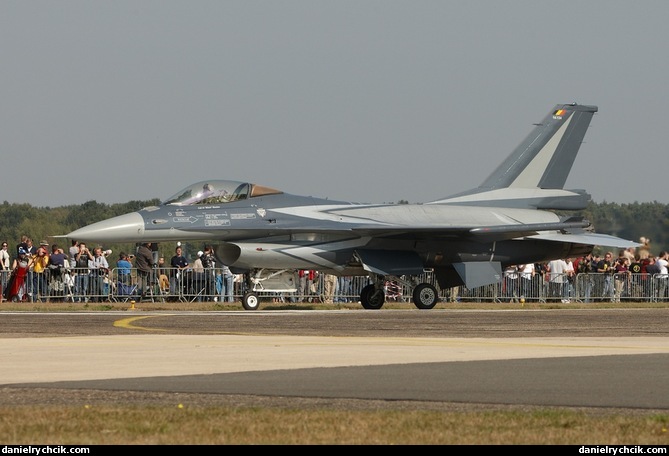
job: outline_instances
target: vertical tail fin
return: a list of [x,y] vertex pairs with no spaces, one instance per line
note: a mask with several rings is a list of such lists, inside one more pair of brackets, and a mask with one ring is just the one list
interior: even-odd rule
[[598,107],[572,104],[555,105],[555,107],[532,131],[519,145],[478,187],[429,204],[455,204],[534,208],[543,209],[581,209],[586,207],[591,197],[583,190],[564,190],[564,186],[591,120]]

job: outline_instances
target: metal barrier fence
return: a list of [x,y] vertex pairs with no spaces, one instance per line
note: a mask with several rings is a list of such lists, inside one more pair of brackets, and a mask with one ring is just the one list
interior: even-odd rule
[[[122,270],[114,269],[102,274],[88,269],[65,268],[58,270],[47,269],[42,273],[27,272],[22,284],[14,284],[6,298],[11,301],[54,302],[119,302],[133,300],[194,302],[199,301],[239,302],[246,292],[252,290],[253,285],[245,275],[227,275],[219,268],[198,272],[191,270],[178,271],[172,268],[155,269],[145,277],[137,268],[124,275]],[[536,275],[531,279],[505,277],[501,283],[468,289],[464,286],[440,290],[440,302],[519,302],[522,298],[527,302],[577,302],[668,301],[669,276],[657,274],[576,274],[572,279],[566,275]],[[321,274],[313,281],[294,273],[294,292],[257,291],[260,297],[287,303],[312,302],[337,303],[358,302],[362,288],[371,282],[367,277],[340,277]],[[385,282],[386,302],[412,302],[413,283],[430,282],[439,289],[432,274],[427,273],[413,280],[389,281]],[[0,271],[0,283],[3,293],[13,284],[11,271]]]

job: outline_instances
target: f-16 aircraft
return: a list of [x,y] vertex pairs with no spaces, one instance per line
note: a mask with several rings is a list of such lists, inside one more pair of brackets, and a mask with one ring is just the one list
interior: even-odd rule
[[[469,289],[501,281],[503,269],[508,266],[585,255],[598,246],[625,248],[639,245],[634,242],[595,232],[589,221],[580,216],[558,216],[554,210],[575,211],[586,208],[591,196],[584,190],[568,190],[563,188],[592,117],[599,108],[574,103],[557,105],[532,130],[525,140],[476,188],[422,204],[364,204],[293,195],[263,185],[226,180],[201,181],[187,187],[155,206],[95,223],[69,233],[66,238],[92,242],[129,242],[204,241],[216,243],[216,259],[236,271],[249,273],[256,284],[281,274],[293,274],[298,269],[312,269],[341,276],[368,276],[371,282],[361,290],[360,301],[365,309],[380,309],[385,301],[384,284],[387,279],[411,285],[414,305],[421,309],[432,309],[438,301],[439,291],[433,283],[417,283],[415,279],[430,270],[440,289],[463,285]],[[243,307],[251,311],[259,306],[258,287],[243,296]]]

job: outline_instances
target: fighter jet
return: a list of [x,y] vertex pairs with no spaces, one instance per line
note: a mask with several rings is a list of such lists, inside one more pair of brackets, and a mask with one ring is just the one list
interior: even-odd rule
[[[584,190],[566,190],[564,185],[597,107],[573,103],[556,105],[505,160],[476,188],[422,204],[379,204],[357,203],[293,195],[259,184],[226,180],[201,181],[182,189],[158,205],[82,227],[65,236],[70,239],[101,243],[124,242],[204,241],[216,244],[216,259],[236,271],[250,274],[256,286],[243,296],[242,305],[249,310],[258,309],[263,280],[293,273],[299,269],[312,269],[341,276],[369,276],[370,282],[361,290],[360,301],[365,309],[380,309],[385,302],[384,282],[393,280],[410,285],[414,304],[420,309],[432,309],[439,300],[439,289],[463,285],[470,289],[501,281],[503,269],[509,266],[585,255],[598,246],[625,248],[639,244],[596,232],[590,222],[578,215],[560,216],[555,211],[577,211],[585,208],[592,197]],[[425,271],[436,280],[416,283],[416,277],[426,277]]]

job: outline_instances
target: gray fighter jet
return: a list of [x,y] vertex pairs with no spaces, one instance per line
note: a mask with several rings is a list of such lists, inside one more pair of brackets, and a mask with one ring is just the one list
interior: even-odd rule
[[[193,184],[156,206],[95,223],[69,233],[66,238],[92,242],[126,242],[205,241],[216,244],[216,259],[237,271],[250,273],[257,285],[268,278],[302,269],[313,269],[337,275],[368,276],[371,283],[362,289],[360,301],[365,309],[380,309],[385,301],[384,284],[387,279],[411,285],[414,304],[421,309],[432,309],[439,299],[439,289],[462,285],[473,288],[501,281],[505,266],[586,255],[597,245],[624,248],[639,244],[612,236],[596,233],[588,221],[579,216],[558,216],[554,210],[575,211],[586,208],[591,196],[583,190],[568,190],[563,188],[592,117],[599,109],[595,106],[564,104],[554,108],[480,186],[458,194],[421,204],[362,204],[288,194],[262,185],[225,180],[208,180]],[[259,296],[255,287],[242,298],[245,309],[258,309]],[[437,281],[418,283],[414,279],[429,270]]]

